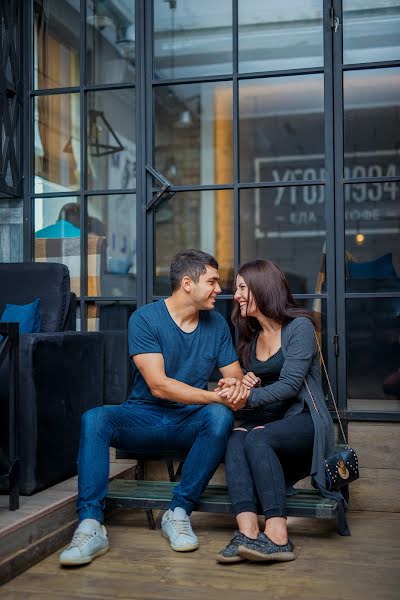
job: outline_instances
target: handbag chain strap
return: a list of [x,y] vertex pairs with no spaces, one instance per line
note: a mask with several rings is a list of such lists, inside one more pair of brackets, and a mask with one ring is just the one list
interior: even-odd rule
[[[325,363],[322,352],[317,335],[314,328],[314,332],[317,346],[323,368],[330,393],[334,406],[345,445],[347,445],[347,439],[345,434],[340,416],[335,398],[330,381]],[[314,399],[307,381],[305,377],[304,381],[314,407],[317,413],[319,414],[319,412]]]

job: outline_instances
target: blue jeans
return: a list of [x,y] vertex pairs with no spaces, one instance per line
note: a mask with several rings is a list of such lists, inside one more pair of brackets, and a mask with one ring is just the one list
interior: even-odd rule
[[175,488],[170,508],[183,507],[189,515],[224,456],[226,445],[233,426],[234,417],[230,409],[221,404],[197,405],[182,405],[170,407],[161,406],[156,404],[128,401],[121,405],[97,407],[86,412],[82,418],[80,446],[78,458],[78,500],[77,505],[80,521],[88,517],[103,522],[105,499],[107,495],[109,472],[109,446],[145,454],[169,450],[189,452],[183,467],[181,480]]

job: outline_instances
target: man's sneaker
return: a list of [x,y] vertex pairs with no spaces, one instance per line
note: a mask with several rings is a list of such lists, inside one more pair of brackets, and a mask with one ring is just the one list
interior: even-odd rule
[[93,519],[84,519],[79,525],[75,532],[70,544],[60,555],[59,560],[61,565],[68,566],[80,565],[90,563],[94,558],[107,552],[109,548],[109,543],[107,535],[106,528],[97,521]]
[[183,508],[177,507],[173,510],[169,510],[164,513],[161,524],[163,536],[169,540],[171,548],[176,551],[181,552],[189,551],[197,549],[199,546],[198,538],[194,533],[191,526],[189,518],[186,512]]
[[248,538],[238,546],[238,552],[242,558],[252,561],[258,561],[262,562],[267,561],[281,561],[283,562],[295,560],[296,557],[293,544],[289,539],[287,544],[281,545],[276,544],[263,533],[259,532],[257,539],[252,539]]

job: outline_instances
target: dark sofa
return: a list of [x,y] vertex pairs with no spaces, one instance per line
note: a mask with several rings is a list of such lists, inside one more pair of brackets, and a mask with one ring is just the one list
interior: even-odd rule
[[[76,463],[79,441],[81,416],[88,409],[103,403],[103,378],[104,342],[102,333],[76,332],[76,298],[70,291],[69,271],[65,265],[53,263],[9,263],[0,265],[0,316],[7,304],[27,304],[40,297],[41,326],[40,333],[20,335],[19,366],[20,413],[19,427],[20,492],[29,495],[76,474]],[[8,364],[3,364],[0,370],[0,446],[5,452],[8,447]]]

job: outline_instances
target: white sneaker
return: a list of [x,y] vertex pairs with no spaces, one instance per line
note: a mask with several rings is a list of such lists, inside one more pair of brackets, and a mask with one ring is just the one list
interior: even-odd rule
[[109,548],[109,544],[106,529],[101,523],[94,519],[84,519],[79,525],[74,534],[70,544],[60,555],[59,560],[61,565],[70,566],[90,563],[94,558],[107,552]]
[[163,536],[169,540],[171,548],[176,551],[181,552],[189,551],[197,549],[199,546],[199,542],[197,537],[193,532],[189,518],[186,512],[183,508],[177,507],[173,510],[175,511],[169,510],[164,513],[161,524]]

